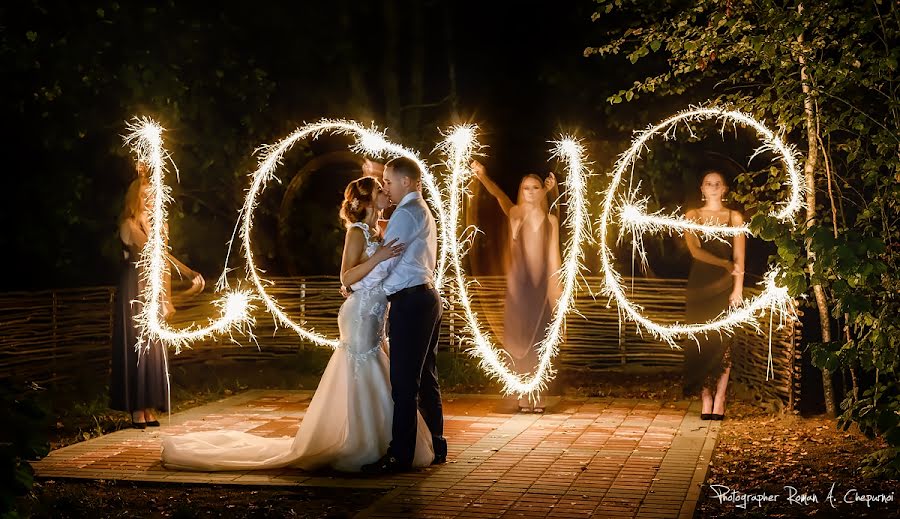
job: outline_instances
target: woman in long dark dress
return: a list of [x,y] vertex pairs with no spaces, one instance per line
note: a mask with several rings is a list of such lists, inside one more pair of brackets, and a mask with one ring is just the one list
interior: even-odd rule
[[[137,262],[149,232],[146,197],[148,185],[145,165],[138,165],[139,176],[129,187],[119,223],[119,232],[124,248],[125,264],[116,295],[113,335],[110,393],[112,409],[130,412],[133,427],[142,429],[148,426],[160,426],[153,410],[164,412],[168,410],[169,385],[165,347],[160,343],[152,342],[138,351],[137,344],[138,331],[134,317],[142,310],[140,298],[144,285],[137,267]],[[202,290],[204,283],[202,276],[191,270],[169,255],[168,259],[182,275],[190,278],[194,289]],[[163,318],[170,318],[175,309],[168,296],[161,306]],[[166,295],[170,294],[171,274],[166,279]]]
[[[510,355],[513,369],[520,374],[532,373],[538,366],[539,360],[537,347],[542,340],[561,292],[559,273],[561,262],[559,242],[559,222],[557,216],[549,212],[547,194],[556,188],[555,176],[551,172],[545,182],[538,175],[530,174],[521,179],[516,204],[487,176],[484,166],[477,161],[473,161],[472,170],[485,187],[498,201],[509,222],[509,234],[505,299],[503,348]],[[543,399],[539,396],[534,403],[525,398],[519,400],[520,411],[543,412],[545,405]]]
[[[693,260],[688,280],[686,302],[686,323],[702,323],[714,319],[730,306],[739,305],[742,299],[745,257],[745,238],[742,234],[723,241],[711,239],[702,242],[695,234],[686,233],[685,238]],[[731,364],[731,338],[713,331],[697,337],[699,345],[690,340],[684,347],[684,394],[690,396],[699,393],[702,401],[701,419],[723,420],[724,416],[726,393]],[[704,175],[701,185],[701,191],[704,202],[703,207],[687,211],[686,217],[699,223],[738,226],[743,225],[743,218],[740,212],[725,207],[721,201],[728,189],[724,176],[715,170]]]

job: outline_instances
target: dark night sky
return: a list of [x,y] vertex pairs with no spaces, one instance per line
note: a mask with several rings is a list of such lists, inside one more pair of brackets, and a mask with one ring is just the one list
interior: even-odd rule
[[[469,38],[460,44],[460,102],[484,128],[483,140],[491,146],[490,155],[504,170],[512,172],[542,167],[546,160],[547,140],[556,137],[560,130],[585,132],[587,128],[602,126],[589,102],[602,103],[607,85],[603,84],[603,68],[583,57],[582,52],[588,41],[586,37],[592,27],[587,9],[560,9],[558,2],[541,2],[533,9],[523,9],[510,16],[509,12],[501,8],[502,3],[488,3],[491,7],[468,20],[465,8],[456,12],[458,27],[471,26],[473,33],[483,36]],[[593,97],[579,87],[592,85],[600,94]],[[586,3],[572,4],[583,7]]]

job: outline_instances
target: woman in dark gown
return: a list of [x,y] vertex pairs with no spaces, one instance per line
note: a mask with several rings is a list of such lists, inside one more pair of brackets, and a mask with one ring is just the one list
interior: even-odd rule
[[[148,186],[145,166],[138,165],[139,176],[129,187],[119,224],[119,231],[124,249],[125,264],[116,295],[113,335],[110,393],[112,409],[130,412],[133,427],[142,429],[148,426],[160,426],[153,410],[164,412],[168,410],[169,382],[165,346],[153,341],[146,347],[137,350],[137,324],[133,318],[142,310],[140,298],[144,285],[137,267],[137,262],[149,232],[147,214],[146,193]],[[194,289],[201,290],[205,284],[201,275],[189,269],[170,255],[169,262],[176,267],[179,273],[190,278]],[[164,318],[170,318],[175,311],[168,297],[161,306]],[[166,294],[170,294],[171,274],[166,279]]]
[[[491,194],[498,200],[504,213],[509,219],[509,237],[507,265],[503,348],[511,357],[513,370],[521,374],[532,373],[539,365],[538,346],[543,339],[561,290],[558,271],[561,265],[558,216],[550,213],[546,195],[556,188],[555,178],[551,172],[545,182],[536,174],[525,175],[520,183],[516,204],[486,175],[485,167],[475,160],[471,166],[477,177]],[[534,403],[524,398],[519,400],[520,411],[543,412],[545,405],[540,395]]]
[[[723,241],[711,239],[702,242],[695,234],[686,233],[685,238],[693,259],[687,285],[685,323],[704,323],[717,317],[731,305],[740,305],[742,298],[745,256],[745,237],[741,234]],[[726,392],[731,363],[731,338],[714,331],[697,337],[699,344],[689,340],[684,349],[684,392],[688,397],[700,393],[702,403],[701,418],[719,420],[724,418]],[[725,207],[721,201],[728,188],[723,175],[715,170],[704,175],[701,185],[704,206],[687,212],[686,217],[699,223],[738,226],[744,224],[741,213]]]

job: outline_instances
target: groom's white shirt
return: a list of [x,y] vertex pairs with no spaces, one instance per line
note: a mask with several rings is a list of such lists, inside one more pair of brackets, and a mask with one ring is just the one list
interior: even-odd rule
[[[383,286],[386,294],[390,295],[406,288],[433,282],[437,251],[437,237],[435,221],[420,192],[412,191],[403,197],[391,216],[385,232],[384,244],[396,238],[406,246],[404,252],[399,256],[380,262],[365,278],[367,287],[383,280]],[[356,291],[358,283],[350,287]]]

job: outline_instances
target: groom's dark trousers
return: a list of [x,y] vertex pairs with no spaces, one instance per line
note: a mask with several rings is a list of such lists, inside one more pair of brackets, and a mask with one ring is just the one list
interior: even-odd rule
[[402,465],[410,466],[414,459],[417,431],[417,409],[421,411],[423,417],[432,435],[436,457],[446,457],[447,445],[443,435],[443,418],[441,397],[436,366],[436,358],[442,311],[440,296],[430,283],[404,289],[388,297],[391,304],[389,313],[390,373],[394,411],[390,452]]

